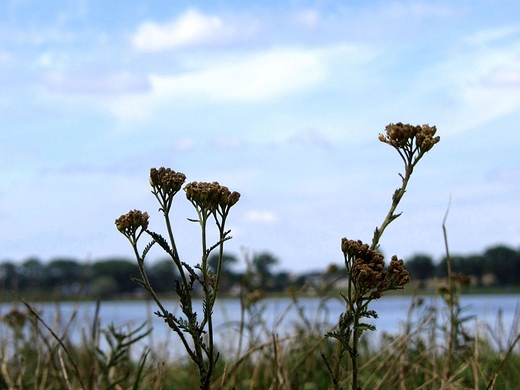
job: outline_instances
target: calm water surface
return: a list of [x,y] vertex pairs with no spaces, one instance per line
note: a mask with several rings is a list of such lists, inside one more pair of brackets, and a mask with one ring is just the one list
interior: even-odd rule
[[[156,309],[152,302],[134,301],[119,301],[115,302],[101,302],[99,316],[102,328],[112,324],[118,327],[135,328],[145,322],[153,328],[151,335],[142,343],[155,346],[167,344],[175,350],[181,344],[162,320],[153,314]],[[520,304],[520,295],[474,295],[461,297],[461,304],[464,308],[464,316],[476,316],[480,324],[486,323],[493,327],[497,325],[497,319],[500,315],[505,332],[516,327],[517,331],[520,324],[516,323],[515,313]],[[68,322],[74,312],[76,316],[71,330],[73,339],[81,340],[82,332],[90,332],[95,312],[95,303],[65,303],[37,304],[33,306],[42,311],[42,316],[48,324],[58,328]],[[269,332],[262,331],[259,323],[255,332],[266,337],[270,333],[274,333],[281,337],[294,331],[294,327],[303,322],[290,298],[262,300],[258,305],[264,308],[262,317]],[[377,327],[378,335],[382,331],[392,334],[398,333],[406,320],[412,300],[410,296],[391,296],[372,302],[369,307],[379,313],[379,318],[371,321]],[[241,312],[239,299],[225,299],[217,302],[214,311],[214,322],[219,342],[237,344],[239,335],[238,328]],[[317,298],[303,298],[299,301],[301,312],[311,325],[318,323],[334,324],[345,307],[341,301],[334,299],[328,300],[323,308]],[[433,305],[444,307],[439,298],[425,297],[423,307],[412,315],[412,321],[418,321],[425,313],[426,307]],[[165,306],[174,314],[181,312],[176,301],[165,301]],[[0,308],[0,316],[10,310],[11,305],[2,304]],[[201,311],[201,301],[196,301],[196,307]],[[475,328],[474,320],[468,327]]]

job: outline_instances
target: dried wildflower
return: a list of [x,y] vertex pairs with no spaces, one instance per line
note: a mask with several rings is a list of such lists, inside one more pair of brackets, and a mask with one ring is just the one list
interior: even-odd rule
[[375,291],[370,294],[370,299],[378,299],[382,297],[382,294],[380,292],[376,291]]
[[238,192],[232,192],[226,187],[221,185],[217,182],[210,183],[204,182],[191,182],[186,185],[184,189],[186,192],[186,196],[193,204],[201,209],[213,211],[220,207],[226,210],[238,202],[240,195]]
[[264,293],[263,291],[259,289],[255,289],[254,291],[247,293],[246,298],[247,305],[250,305],[255,303],[262,299],[264,297]]
[[155,195],[161,206],[161,210],[166,213],[170,210],[174,195],[180,190],[186,179],[186,176],[182,173],[173,171],[169,168],[162,167],[158,169],[154,168],[150,168],[150,177],[149,181],[152,188],[152,193]]
[[24,326],[28,318],[27,314],[15,308],[9,312],[2,317],[1,320],[7,324],[10,327],[16,331],[21,330]]
[[347,268],[351,270],[351,276],[359,292],[363,293],[374,290],[378,294],[372,294],[370,299],[377,299],[376,296],[380,297],[382,292],[391,289],[396,289],[401,287],[410,281],[408,271],[405,269],[403,260],[399,260],[394,254],[387,271],[385,268],[384,256],[376,250],[370,249],[368,245],[358,241],[342,238],[342,251],[344,252]]
[[346,238],[342,238],[341,248],[344,254],[349,257],[352,258],[362,257],[369,249],[368,245],[363,243],[359,240],[349,240]]
[[467,286],[470,284],[471,280],[470,276],[465,275],[458,273],[452,273],[451,275],[451,279],[457,282],[462,286]]
[[412,162],[412,157],[417,153],[414,162],[418,161],[423,154],[431,149],[434,145],[440,141],[440,136],[434,137],[437,130],[435,126],[430,126],[427,124],[420,126],[416,126],[400,123],[386,125],[386,135],[379,134],[379,140],[392,146],[397,149],[402,150],[408,159],[408,162]]
[[439,282],[436,287],[437,293],[441,295],[448,294],[450,290],[450,287],[448,283],[444,282]]
[[165,193],[174,193],[178,192],[181,188],[185,181],[186,177],[183,173],[174,171],[169,168],[160,167],[159,169],[153,168],[150,169],[150,185],[155,188],[159,189]]
[[376,251],[370,249],[363,253],[362,257],[358,257],[355,261],[353,266],[352,273],[356,283],[361,291],[366,290],[378,289],[379,284],[386,278],[386,272],[384,269],[384,257]]
[[142,212],[138,210],[132,210],[116,219],[115,222],[116,228],[132,242],[136,241],[142,233],[144,231],[148,228],[149,220],[149,216],[147,212]]
[[331,275],[336,274],[339,270],[339,268],[337,264],[332,263],[328,265],[326,271],[326,275]]
[[390,264],[388,268],[389,279],[390,279],[392,285],[397,286],[403,286],[410,281],[409,272],[405,269],[403,260],[394,255],[391,260]]

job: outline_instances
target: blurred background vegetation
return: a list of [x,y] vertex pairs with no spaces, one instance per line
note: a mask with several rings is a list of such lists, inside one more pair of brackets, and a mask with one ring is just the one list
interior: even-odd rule
[[[129,258],[119,257],[101,259],[91,262],[86,262],[71,258],[56,258],[46,261],[33,257],[21,262],[6,260],[0,261],[0,299],[7,301],[11,300],[14,294],[21,294],[28,299],[39,300],[74,299],[96,299],[141,298],[143,290],[131,280],[130,276],[139,277],[138,265]],[[502,244],[486,249],[483,253],[451,257],[453,272],[469,276],[471,281],[470,291],[483,292],[487,289],[496,292],[501,289],[508,291],[520,286],[520,251]],[[340,285],[346,274],[342,266],[332,267],[324,261],[322,270],[297,274],[284,270],[280,270],[280,260],[270,252],[260,252],[251,256],[249,267],[249,283],[267,293],[281,293],[289,288],[294,289],[302,286],[309,282],[318,281],[326,277],[333,279]],[[446,258],[434,259],[426,254],[417,254],[404,261],[417,288],[426,292],[433,292],[436,281],[446,277]],[[148,275],[157,293],[167,295],[174,294],[174,281],[178,277],[173,263],[168,258],[148,263]],[[239,295],[241,282],[245,276],[245,271],[239,270],[242,262],[236,254],[226,253],[222,273],[221,292],[232,296]],[[209,259],[210,267],[216,268],[216,257]]]

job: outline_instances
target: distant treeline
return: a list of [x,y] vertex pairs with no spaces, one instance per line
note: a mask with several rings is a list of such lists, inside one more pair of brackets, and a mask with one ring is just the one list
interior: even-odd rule
[[[126,258],[108,258],[89,263],[82,262],[72,258],[56,258],[46,262],[36,258],[31,258],[19,263],[5,260],[0,263],[0,299],[9,299],[13,293],[42,299],[71,297],[108,298],[124,295],[136,295],[144,291],[130,277],[140,278],[140,274],[136,262]],[[278,258],[267,252],[254,255],[248,262],[247,271],[235,272],[234,267],[238,262],[238,258],[230,253],[225,255],[222,269],[221,292],[239,294],[241,284],[246,284],[249,291],[255,287],[265,292],[281,292],[290,287],[299,288],[307,282],[326,277],[338,279],[346,275],[341,266],[325,269],[321,272],[316,272],[295,276],[285,271],[273,272],[273,267],[279,264]],[[510,247],[501,245],[489,248],[482,253],[465,256],[451,255],[452,271],[472,277],[474,285],[513,286],[520,286],[520,252]],[[441,279],[447,275],[446,258],[436,261],[430,256],[419,254],[404,260],[412,279],[423,281],[436,277]],[[175,280],[179,277],[172,260],[164,259],[150,263],[147,267],[147,275],[158,294],[174,293]],[[216,255],[209,258],[209,266],[215,271],[217,262]],[[331,269],[335,270],[332,275]]]
[[[117,257],[98,260],[91,263],[82,262],[72,258],[57,258],[44,262],[37,258],[30,258],[20,263],[5,261],[0,262],[0,299],[7,300],[13,294],[30,297],[36,299],[76,298],[80,297],[93,298],[107,298],[137,295],[145,291],[130,278],[141,278],[140,271],[135,260]],[[235,272],[232,266],[239,262],[236,256],[225,253],[221,273],[220,291],[239,293],[241,283],[248,283],[248,289],[258,287],[265,291],[282,291],[289,285],[289,274],[285,272],[272,273],[272,268],[280,261],[267,251],[253,256],[245,272]],[[157,294],[173,293],[176,279],[180,278],[172,259],[162,259],[146,265],[147,275]],[[210,256],[208,263],[211,270],[216,273],[218,256]],[[201,287],[195,284],[194,288]]]
[[[472,277],[472,282],[479,286],[484,285],[503,286],[520,286],[520,251],[504,245],[499,245],[488,248],[481,254],[475,254],[466,256],[450,255],[452,272]],[[446,277],[447,273],[446,257],[442,259],[438,262],[434,262],[431,256],[418,254],[407,260],[405,264],[412,278],[418,280],[425,280],[436,277],[441,278]]]

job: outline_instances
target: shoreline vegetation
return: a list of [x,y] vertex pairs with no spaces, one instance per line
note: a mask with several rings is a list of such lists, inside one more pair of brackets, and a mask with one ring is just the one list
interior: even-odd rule
[[[127,293],[118,295],[114,295],[101,299],[99,297],[86,295],[62,295],[48,294],[40,292],[31,292],[22,294],[12,293],[8,293],[4,291],[0,300],[0,304],[12,304],[22,299],[29,302],[40,303],[75,302],[94,302],[98,301],[107,302],[130,301],[148,301],[151,299],[139,292]],[[471,295],[501,295],[518,294],[520,299],[520,286],[468,286],[460,290],[460,296]],[[425,298],[435,296],[436,292],[433,283],[438,284],[444,281],[439,279],[428,281],[433,285],[428,288],[412,288],[419,283],[413,280],[410,287],[400,291],[391,291],[385,294],[386,297],[397,296],[424,297]],[[291,298],[294,294],[290,292],[263,292],[263,299]],[[239,299],[240,295],[223,292],[219,296],[219,300],[235,299]],[[159,298],[166,300],[178,300],[178,296],[174,293],[167,293],[165,294],[158,294]],[[299,293],[299,297],[319,297],[315,291]],[[337,289],[330,292],[330,298],[335,298],[340,290]],[[204,296],[195,294],[194,299],[202,299]]]
[[[186,358],[176,358],[171,345],[154,342],[148,323],[117,327],[111,324],[101,326],[100,318],[79,319],[77,312],[64,316],[57,301],[51,324],[44,322],[35,302],[26,300],[2,304],[0,324],[5,331],[0,339],[0,389],[46,388],[51,389],[196,389],[199,381],[194,365]],[[457,305],[461,295],[457,295],[456,338],[452,365],[455,371],[451,383],[445,387],[441,386],[441,370],[445,363],[449,327],[446,315],[449,304],[441,290],[432,295],[440,298],[438,307],[429,307],[425,295],[412,297],[409,313],[398,333],[380,333],[375,346],[363,335],[358,348],[360,373],[365,389],[497,389],[512,390],[517,388],[520,369],[520,319],[517,314],[510,329],[504,326],[499,316],[493,323],[483,323],[473,318],[465,318],[464,309]],[[324,295],[314,297],[320,301],[318,313],[311,313],[298,306],[298,302],[305,294],[296,294],[291,304],[298,310],[298,321],[294,321],[294,331],[289,337],[279,337],[283,330],[271,322],[264,310],[266,301],[283,295],[266,296],[247,302],[246,313],[239,324],[230,324],[234,330],[240,329],[245,345],[238,347],[235,339],[216,344],[222,355],[215,368],[216,379],[210,389],[328,389],[333,387],[330,375],[325,368],[320,353],[333,353],[336,347],[322,335],[335,325],[322,320],[333,292],[322,291]],[[86,301],[76,301],[78,308]],[[345,369],[349,371],[352,367],[346,364]],[[82,341],[77,341],[78,331]],[[78,378],[84,383],[82,388]]]
[[[497,287],[518,289],[520,257],[516,250],[501,246],[488,249],[482,256],[450,257],[444,220],[443,227],[447,256],[436,266],[428,256],[418,255],[406,263],[395,254],[387,259],[379,250],[379,242],[386,228],[402,214],[397,211],[417,164],[439,141],[434,125],[388,124],[379,140],[395,149],[404,164],[400,186],[392,195],[389,210],[368,244],[360,240],[340,239],[344,265],[331,264],[325,271],[294,280],[288,273],[273,274],[272,269],[279,261],[271,253],[243,254],[247,270],[237,276],[231,266],[237,259],[224,252],[225,241],[232,239],[225,227],[230,210],[240,199],[240,194],[218,183],[192,182],[184,185],[185,175],[167,168],[151,169],[149,181],[164,218],[166,237],[151,231],[148,212],[131,210],[114,221],[117,229],[129,242],[136,261],[129,268],[125,262],[94,263],[91,273],[74,267],[74,262],[62,260],[39,286],[39,261],[28,262],[31,267],[20,273],[4,265],[3,284],[24,299],[14,301],[9,311],[1,313],[0,362],[0,389],[146,389],[257,390],[322,389],[345,390],[389,389],[468,390],[517,389],[520,369],[520,308],[516,311],[512,326],[507,330],[499,313],[493,326],[467,314],[461,303],[461,294]],[[169,341],[159,344],[153,342],[149,320],[135,327],[102,325],[99,316],[100,300],[124,296],[143,299],[143,294],[135,294],[137,284],[156,309],[154,315],[162,319],[186,357],[176,357]],[[200,226],[201,257],[199,263],[191,265],[182,260],[177,250],[174,231],[169,218],[173,197],[182,190],[195,209],[196,218],[188,220]],[[75,329],[77,310],[65,319],[57,306],[52,323],[47,323],[29,300],[30,292],[47,291],[53,298],[97,296],[95,315]],[[371,303],[390,304],[389,295],[403,292],[406,285],[408,293],[423,291],[438,298],[438,304],[430,306],[420,294],[413,295],[404,323],[395,334],[377,333],[370,320],[380,317]],[[240,320],[228,325],[239,333],[233,340],[221,340],[215,336],[213,309],[218,299],[225,299],[225,292],[240,299]],[[265,303],[266,299],[287,294],[291,297],[283,317],[293,308],[297,314],[289,334],[282,332],[283,322],[268,320]],[[169,260],[150,267],[145,267],[145,258],[153,246],[163,250]],[[328,319],[330,299],[339,299],[343,310],[337,319]],[[172,286],[179,303],[176,312],[169,312],[164,302]],[[302,298],[314,296],[319,304],[311,313],[304,308]],[[81,335],[79,343],[73,335],[76,331]],[[217,237],[213,243],[207,237]],[[371,342],[377,335],[379,342]]]
[[[138,265],[126,258],[115,258],[84,264],[74,259],[54,259],[47,263],[34,258],[19,264],[9,261],[0,261],[0,302],[10,302],[17,296],[23,296],[33,300],[45,301],[143,299],[146,292],[130,279],[139,275]],[[240,256],[225,252],[222,270],[222,279],[219,289],[219,294],[222,298],[239,296],[242,282],[248,272],[254,273],[257,284],[262,284],[262,293],[272,297],[290,295],[292,290],[300,290],[307,284],[318,284],[334,281],[337,292],[344,287],[349,274],[337,264],[330,264],[324,269],[311,272],[296,274],[283,270],[275,270],[280,260],[270,252],[253,253],[249,271],[238,271],[233,268],[244,262],[245,255]],[[504,245],[497,245],[486,249],[483,253],[464,256],[459,255],[450,257],[452,272],[468,276],[467,285],[462,289],[461,294],[499,294],[520,292],[520,251]],[[404,260],[412,283],[403,290],[386,292],[386,294],[432,294],[440,282],[447,282],[446,257],[435,262],[429,255],[418,254]],[[164,259],[152,263],[146,267],[150,280],[156,287],[156,294],[165,298],[178,296],[174,290],[175,281],[179,278],[170,260]],[[209,256],[209,265],[215,269],[215,257]],[[193,296],[201,296],[201,290],[195,290]],[[305,294],[313,295],[310,290]]]

